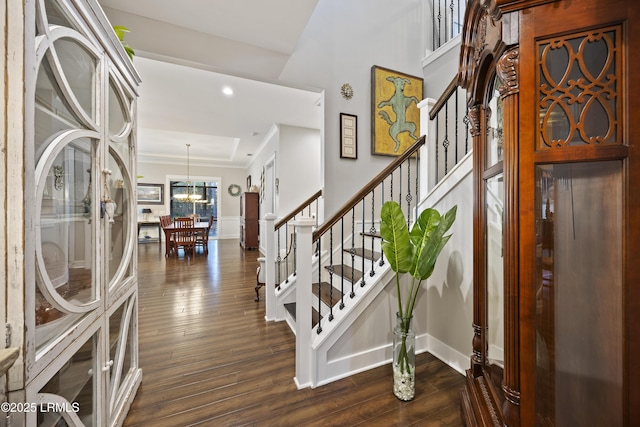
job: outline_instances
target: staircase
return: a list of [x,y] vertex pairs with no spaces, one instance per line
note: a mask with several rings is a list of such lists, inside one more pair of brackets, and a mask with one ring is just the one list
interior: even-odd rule
[[[412,225],[413,218],[425,208],[449,204],[451,194],[464,200],[459,206],[472,203],[471,192],[456,196],[471,179],[471,169],[469,119],[466,110],[466,94],[459,91],[455,77],[440,99],[423,101],[419,107],[427,111],[420,126],[430,137],[423,137],[381,172],[347,202],[331,218],[321,219],[322,193],[314,195],[310,206],[301,206],[296,212],[277,222],[270,215],[265,218],[265,248],[267,261],[267,284],[265,292],[267,321],[287,321],[296,337],[296,383],[299,388],[319,386],[389,362],[391,358],[391,336],[397,304],[394,284],[389,285],[395,277],[381,253],[379,231],[379,217],[382,204],[393,199],[402,206],[408,225]],[[449,348],[435,337],[418,329],[416,337],[416,352],[429,351],[462,372],[468,363],[468,355]],[[463,229],[460,234],[470,228],[471,217],[460,215],[455,224]],[[464,254],[472,249],[468,235],[464,247],[456,250]],[[416,327],[426,329],[424,319],[416,319]],[[464,9],[464,3],[457,2],[455,10]],[[466,269],[463,275],[467,281],[472,275]],[[462,316],[466,329],[471,321]],[[283,273],[283,261],[287,269]]]

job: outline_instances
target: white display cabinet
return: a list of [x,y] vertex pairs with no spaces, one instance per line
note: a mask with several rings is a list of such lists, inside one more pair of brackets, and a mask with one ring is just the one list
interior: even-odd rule
[[[21,348],[20,356],[7,376],[7,397],[10,402],[32,405],[30,410],[8,414],[7,422],[14,426],[114,426],[122,424],[142,378],[138,364],[137,333],[137,267],[135,193],[135,124],[137,91],[140,79],[99,5],[93,0],[36,0],[24,3],[25,34],[24,153],[25,281],[7,287],[7,303],[25,306],[21,316],[12,308],[7,309],[11,346]],[[106,206],[116,207],[110,214]]]

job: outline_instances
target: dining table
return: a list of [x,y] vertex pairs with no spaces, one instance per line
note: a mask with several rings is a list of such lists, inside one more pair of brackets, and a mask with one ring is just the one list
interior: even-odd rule
[[[209,221],[199,221],[194,223],[193,227],[176,227],[175,222],[163,227],[165,238],[165,256],[169,256],[171,253],[171,249],[170,244],[172,239],[172,235],[177,232],[194,230],[193,231],[198,234],[201,233],[203,234],[208,232],[209,225]],[[176,254],[177,256],[177,249]]]

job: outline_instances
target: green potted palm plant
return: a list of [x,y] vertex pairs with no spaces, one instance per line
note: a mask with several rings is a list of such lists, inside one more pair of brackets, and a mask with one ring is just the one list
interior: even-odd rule
[[[414,307],[422,281],[432,276],[437,258],[452,234],[445,235],[456,219],[457,205],[442,215],[435,209],[431,208],[423,210],[409,233],[404,214],[396,201],[389,201],[383,204],[381,211],[381,224],[382,250],[395,274],[398,304],[397,321],[393,336],[393,353],[394,393],[400,400],[412,400],[415,394],[415,336],[411,328]],[[408,294],[403,298],[400,278],[407,273],[411,276]]]

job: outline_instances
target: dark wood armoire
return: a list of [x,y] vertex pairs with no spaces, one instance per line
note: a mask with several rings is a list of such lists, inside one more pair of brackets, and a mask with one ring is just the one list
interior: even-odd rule
[[467,89],[474,146],[474,297],[473,352],[461,401],[463,420],[467,426],[640,426],[640,217],[640,0],[469,0],[465,16],[460,57],[459,85]]
[[259,193],[255,192],[245,192],[240,195],[240,244],[244,250],[253,249],[258,249],[259,241]]

